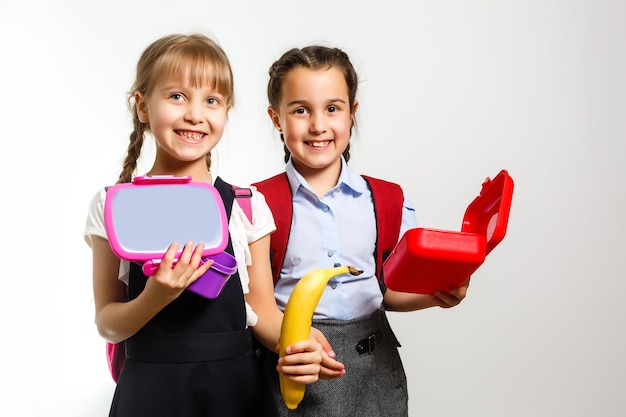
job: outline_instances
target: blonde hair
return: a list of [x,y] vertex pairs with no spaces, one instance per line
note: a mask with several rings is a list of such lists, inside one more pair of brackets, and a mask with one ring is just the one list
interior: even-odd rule
[[[130,141],[119,178],[117,183],[130,182],[137,165],[144,139],[144,133],[149,130],[149,126],[139,120],[134,99],[135,93],[139,92],[145,97],[149,97],[156,82],[165,75],[181,78],[187,76],[191,85],[195,87],[203,85],[209,85],[225,97],[228,108],[232,108],[234,104],[234,85],[232,71],[228,57],[222,48],[214,41],[202,34],[185,35],[181,34],[173,34],[161,38],[155,41],[144,50],[137,64],[136,71],[136,78],[128,94],[128,106],[133,116],[134,128],[130,135]],[[208,153],[206,157],[207,167],[210,168],[212,154]]]

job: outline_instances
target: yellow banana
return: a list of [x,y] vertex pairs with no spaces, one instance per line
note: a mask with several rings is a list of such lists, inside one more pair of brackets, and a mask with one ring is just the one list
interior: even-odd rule
[[[340,266],[331,268],[319,268],[311,271],[301,278],[294,288],[289,298],[283,315],[279,347],[279,357],[286,356],[286,347],[297,342],[309,339],[313,314],[322,295],[328,281],[337,275],[344,274],[359,275],[363,272],[352,266]],[[285,378],[279,373],[281,394],[286,407],[292,410],[297,408],[304,396],[305,390],[305,385]]]

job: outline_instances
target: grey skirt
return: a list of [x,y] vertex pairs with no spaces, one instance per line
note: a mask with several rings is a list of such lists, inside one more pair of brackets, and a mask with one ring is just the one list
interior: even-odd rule
[[322,380],[306,386],[305,397],[295,410],[287,409],[281,397],[278,376],[275,368],[277,357],[274,353],[265,350],[264,355],[264,364],[281,416],[290,417],[306,416],[311,417],[347,417],[351,416],[368,417],[379,417],[383,416],[400,417],[408,417],[408,400],[406,375],[398,351],[399,344],[388,323],[385,312],[381,310],[367,318],[347,321],[335,320],[315,320],[312,325],[324,333],[336,354],[336,359],[346,365],[346,374],[338,379],[328,381]]

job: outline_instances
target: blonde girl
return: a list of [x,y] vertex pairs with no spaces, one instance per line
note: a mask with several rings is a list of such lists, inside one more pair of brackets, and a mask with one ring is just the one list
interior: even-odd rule
[[[191,242],[172,242],[155,274],[148,279],[137,264],[118,259],[111,250],[104,227],[103,214],[106,191],[102,189],[97,192],[90,205],[84,236],[93,253],[93,286],[97,328],[102,337],[113,343],[125,342],[127,355],[112,401],[110,416],[130,417],[145,416],[233,416],[274,416],[277,408],[260,375],[252,333],[269,349],[274,349],[278,342],[282,314],[277,307],[271,291],[254,295],[248,288],[272,288],[269,254],[269,235],[275,228],[272,216],[261,194],[253,190],[252,207],[254,222],[250,222],[233,198],[231,186],[211,171],[211,152],[222,137],[228,114],[234,103],[233,77],[228,57],[217,43],[201,34],[184,35],[176,34],[160,38],[147,47],[138,61],[136,79],[130,91],[129,100],[134,122],[127,154],[118,182],[130,182],[134,176],[146,132],[153,135],[156,145],[155,163],[145,175],[191,176],[193,181],[201,181],[216,186],[223,200],[229,217],[229,241],[226,250],[237,258],[238,272],[231,277],[220,296],[215,299],[207,299],[185,289],[210,267],[210,261],[200,266],[202,247]],[[291,345],[290,354],[275,365],[278,371],[295,380],[308,384],[316,381],[320,370],[321,348],[317,342],[309,340]],[[177,264],[172,262],[181,244],[183,249]],[[255,297],[255,310],[248,304],[247,297]],[[181,207],[181,216],[194,207]]]

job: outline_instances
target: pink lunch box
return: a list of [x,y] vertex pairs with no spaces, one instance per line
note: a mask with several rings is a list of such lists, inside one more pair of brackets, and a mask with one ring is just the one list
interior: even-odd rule
[[[211,259],[215,262],[204,275],[188,287],[189,290],[207,298],[217,298],[230,276],[237,271],[236,258],[224,251],[228,242],[228,224],[225,209],[218,191],[209,184],[191,181],[191,177],[157,176],[135,177],[132,183],[115,184],[107,189],[104,210],[105,229],[113,252],[120,258],[142,264],[143,272],[149,276],[154,275],[167,249],[172,242],[177,241],[181,245],[190,240],[196,244],[201,243],[205,245],[202,255],[203,261]],[[177,254],[182,253],[182,246]]]
[[484,261],[486,257],[502,240],[506,233],[513,190],[513,181],[505,169],[492,179],[488,178],[483,182],[480,194],[469,204],[464,215],[460,232],[425,228],[414,228],[405,233],[383,265],[385,284],[390,290],[423,294],[432,294],[438,290],[447,292],[462,285]]

